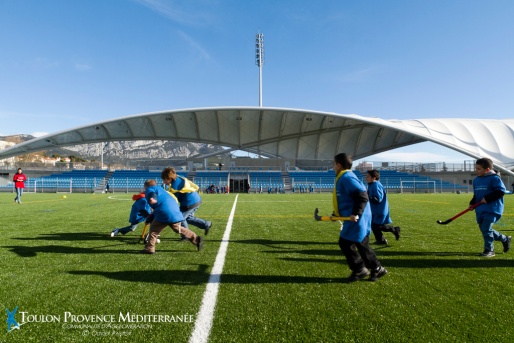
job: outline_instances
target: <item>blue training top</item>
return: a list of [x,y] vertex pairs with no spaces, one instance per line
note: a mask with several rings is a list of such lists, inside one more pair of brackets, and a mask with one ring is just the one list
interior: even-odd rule
[[368,184],[368,189],[367,191],[371,209],[372,215],[372,223],[380,225],[389,224],[392,222],[390,215],[389,207],[388,202],[387,195],[386,191],[383,186],[379,181],[375,181]]
[[[479,202],[487,195],[494,191],[501,191],[505,194],[506,189],[500,177],[495,173],[489,173],[483,176],[477,176],[473,181],[474,196],[475,204]],[[496,222],[501,218],[504,208],[504,201],[502,196],[500,198],[481,205],[475,208],[476,218],[479,223],[484,219],[488,219],[492,222]]]
[[[356,202],[362,195],[366,195],[366,189],[365,187],[352,171],[347,171],[338,179],[335,187],[338,211],[340,216],[347,217],[353,214],[353,210]],[[369,202],[367,201],[363,211],[359,216],[358,222],[344,221],[342,228],[340,232],[340,237],[353,242],[361,242],[371,233],[371,212]]]
[[180,176],[178,176],[170,185],[170,187],[177,191],[173,193],[176,197],[180,204],[180,207],[182,211],[188,210],[196,207],[200,206],[202,201],[200,195],[195,191],[181,192],[184,188],[186,183],[186,179]]
[[154,219],[159,222],[164,223],[175,223],[183,221],[184,219],[178,205],[176,201],[164,188],[156,186],[151,186],[146,189],[145,196],[146,200],[150,203],[150,197],[158,201],[154,205],[150,204],[153,209]]
[[142,210],[148,211],[146,212],[150,213],[151,212],[151,208],[146,199],[146,198],[143,197],[135,201],[131,208],[131,210],[129,218],[129,222],[133,225],[143,222],[146,218],[142,216],[139,212]]

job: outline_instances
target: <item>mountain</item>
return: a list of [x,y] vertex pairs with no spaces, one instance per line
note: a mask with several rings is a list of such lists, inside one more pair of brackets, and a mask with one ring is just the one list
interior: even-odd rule
[[[108,159],[112,161],[132,159],[166,159],[180,157],[189,157],[223,151],[222,147],[210,144],[169,141],[159,141],[146,140],[142,141],[116,141],[104,143],[94,143],[57,148],[50,149],[45,151],[46,156],[58,155],[63,156],[74,156],[89,160],[98,160],[102,154],[102,146],[103,148],[103,158]],[[23,134],[22,135],[4,136],[0,136],[0,148],[4,148],[30,140],[35,138],[34,136]]]

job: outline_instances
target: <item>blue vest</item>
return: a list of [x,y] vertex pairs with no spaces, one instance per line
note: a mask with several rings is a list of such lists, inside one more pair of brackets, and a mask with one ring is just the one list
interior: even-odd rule
[[[387,194],[383,186],[379,181],[374,181],[376,182],[369,183],[367,192],[370,203],[371,210],[372,214],[372,223],[380,225],[389,224],[392,222],[390,215],[389,207],[388,203]],[[370,199],[377,198],[380,203],[375,203]]]
[[[346,171],[338,180],[335,186],[338,211],[340,216],[347,217],[351,215],[354,204],[353,194],[367,191],[365,187],[352,171]],[[357,222],[344,221],[340,233],[340,237],[354,242],[361,242],[371,233],[371,212],[369,202],[368,202],[363,212],[359,217]]]
[[[507,191],[500,177],[493,173],[492,173],[477,177],[473,180],[474,197],[476,202],[480,202],[485,196],[495,190],[500,190],[504,192]],[[481,222],[485,217],[492,222],[496,222],[501,218],[504,208],[504,200],[502,196],[501,198],[486,204],[483,204],[475,208],[477,222]]]
[[151,186],[147,188],[145,193],[145,197],[150,204],[149,198],[152,198],[158,201],[153,205],[149,204],[153,209],[154,219],[159,222],[164,223],[175,223],[183,221],[184,219],[178,205],[176,201],[164,188],[156,186]]
[[139,211],[144,209],[145,210],[149,213],[151,212],[151,208],[148,203],[146,199],[147,198],[141,198],[137,200],[136,200],[132,206],[130,215],[129,220],[129,222],[133,225],[140,223],[146,219],[139,213]]

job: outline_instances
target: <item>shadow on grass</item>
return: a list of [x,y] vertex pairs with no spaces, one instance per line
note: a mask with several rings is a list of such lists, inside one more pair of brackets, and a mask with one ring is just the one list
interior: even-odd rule
[[511,259],[507,260],[498,258],[499,256],[492,258],[487,258],[479,257],[475,253],[476,259],[398,259],[389,259],[381,261],[386,268],[390,267],[397,268],[413,268],[422,269],[445,268],[459,269],[466,268],[493,268],[514,267],[514,260]]
[[[120,240],[118,237],[114,238],[110,238],[110,231],[106,231],[106,234],[95,232],[83,232],[77,231],[79,232],[53,233],[43,234],[36,237],[23,237],[11,238],[17,240],[24,240],[29,241],[33,240],[60,241],[91,241]],[[123,241],[129,239],[131,240],[139,238],[139,235],[130,235],[132,236],[120,237]]]
[[[134,233],[129,233],[125,235],[119,235],[115,237],[110,237],[110,231],[104,234],[96,232],[80,232],[58,233],[43,234],[36,237],[22,237],[10,238],[14,240],[29,241],[66,241],[70,242],[79,241],[102,241],[111,243],[109,246],[119,245],[119,243],[132,244],[141,244],[143,247],[143,242],[141,239],[141,234],[136,232]],[[173,236],[161,238],[162,241],[180,241],[180,236],[173,233]]]
[[293,248],[278,247],[277,245],[293,245],[297,246],[310,245],[337,245],[337,241],[335,242],[326,242],[304,241],[278,240],[256,239],[250,239],[246,240],[230,240],[230,243],[241,244],[261,245],[276,249],[295,249]]
[[[54,245],[30,247],[26,246],[7,246],[1,247],[7,249],[21,257],[36,257],[40,253],[69,254],[122,254],[126,255],[137,254],[143,249],[143,244],[139,249],[131,251],[124,250],[104,249],[107,247],[119,246],[121,244],[117,243],[104,246],[94,247],[88,248]],[[159,252],[184,252],[180,250],[164,250],[160,249]],[[196,248],[192,251],[196,252]]]
[[[494,258],[486,258],[478,256],[478,253],[458,252],[401,252],[395,251],[377,254],[380,261],[387,268],[416,268],[421,269],[444,268],[493,268],[514,267],[514,259],[502,259],[502,253],[498,253]],[[319,255],[318,250],[313,250],[311,255],[337,256],[341,256],[341,259],[305,258],[284,257],[279,259],[290,262],[311,263],[340,263],[347,264],[346,260],[340,251],[334,251],[330,254],[324,253]],[[297,253],[310,255],[311,253],[307,251],[298,251]],[[290,254],[292,251],[283,251],[284,254]],[[402,258],[402,256],[408,256],[408,258]],[[396,256],[392,258],[388,256]],[[415,258],[416,256],[421,258]]]
[[[170,270],[136,271],[102,272],[100,271],[68,271],[73,275],[88,275],[101,276],[115,280],[131,282],[144,282],[160,284],[187,285],[195,286],[208,283],[210,275],[205,269],[200,266],[198,271]],[[221,283],[226,284],[316,284],[339,283],[344,282],[345,278],[330,278],[302,276],[258,275],[224,274],[221,277]]]
[[[122,271],[113,272],[101,271],[89,271],[85,270],[67,272],[72,275],[87,276],[99,276],[119,281],[134,282],[143,282],[159,284],[182,285],[196,286],[208,283],[210,275],[207,271],[206,266],[199,266],[198,270],[186,271],[182,270]],[[319,277],[313,276],[268,275],[221,274],[221,277],[214,277],[215,283],[219,281],[224,284],[317,284],[348,283],[346,277],[336,278]],[[489,260],[469,261],[428,260],[428,264],[426,260],[388,260],[385,268],[487,268],[510,267],[514,267],[514,261],[510,260]],[[312,262],[309,260],[303,260],[300,262]],[[342,261],[329,261],[339,263]]]
[[[334,244],[333,242],[308,241],[286,240],[282,240],[260,239],[248,239],[246,240],[230,240],[230,243],[254,244],[259,244],[268,246],[269,245],[280,245],[284,244],[301,245],[317,245]],[[337,245],[337,241],[336,240],[335,245],[336,243]]]
[[332,250],[317,249],[295,250],[284,250],[280,251],[276,250],[272,251],[262,251],[263,253],[276,254],[299,254],[306,255],[327,256],[343,256],[342,252],[340,251],[338,246]]

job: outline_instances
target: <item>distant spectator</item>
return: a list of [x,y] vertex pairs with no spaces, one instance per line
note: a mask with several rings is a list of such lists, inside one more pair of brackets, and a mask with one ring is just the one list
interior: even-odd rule
[[213,194],[215,190],[215,186],[212,184],[206,189],[206,193],[211,194]]
[[14,200],[16,202],[21,205],[21,197],[23,193],[23,189],[25,188],[25,182],[27,179],[26,175],[22,173],[22,169],[18,168],[16,173],[13,178],[15,190],[16,192],[16,196]]

